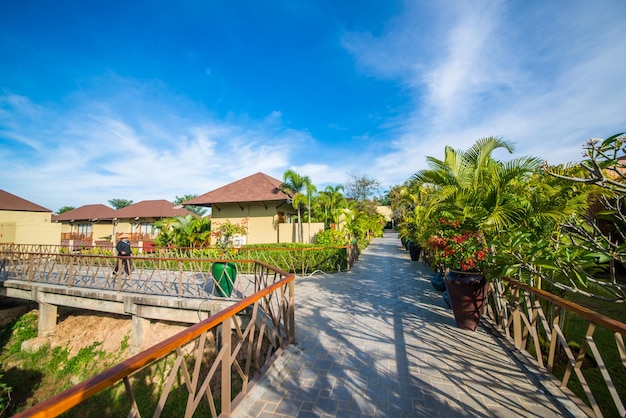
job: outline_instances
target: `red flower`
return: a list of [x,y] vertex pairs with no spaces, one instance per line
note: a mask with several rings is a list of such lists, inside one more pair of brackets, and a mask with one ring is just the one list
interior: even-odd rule
[[457,220],[450,221],[444,217],[438,220],[439,227],[437,233],[431,236],[428,241],[428,246],[432,251],[436,263],[446,268],[465,271],[475,271],[482,270],[489,262],[488,256],[490,252],[483,235],[480,231],[465,230],[461,230],[461,223]]

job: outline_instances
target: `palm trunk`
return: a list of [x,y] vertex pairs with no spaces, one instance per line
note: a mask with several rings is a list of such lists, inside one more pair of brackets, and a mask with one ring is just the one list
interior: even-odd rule
[[300,205],[298,205],[298,242],[302,242],[302,223],[301,214]]

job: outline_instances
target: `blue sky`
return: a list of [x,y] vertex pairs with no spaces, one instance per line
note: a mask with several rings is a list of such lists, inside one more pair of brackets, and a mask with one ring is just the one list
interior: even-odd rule
[[138,201],[204,193],[260,170],[279,179],[287,168],[309,176],[319,189],[348,181],[351,175],[366,175],[380,181],[384,189],[403,182],[426,165],[426,156],[442,157],[445,144],[465,150],[480,137],[499,136],[517,145],[514,157],[533,154],[553,164],[579,161],[585,140],[626,131],[626,4],[623,0],[503,1],[495,0],[385,1],[237,1],[38,1],[0,1],[0,188],[56,211],[61,207],[100,203],[116,198]]

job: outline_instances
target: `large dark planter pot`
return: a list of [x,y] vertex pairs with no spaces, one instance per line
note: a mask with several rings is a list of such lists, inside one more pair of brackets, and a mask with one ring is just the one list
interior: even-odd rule
[[410,256],[412,261],[418,261],[421,253],[422,248],[420,245],[410,241],[408,245],[408,248]]
[[481,273],[469,272],[464,272],[449,270],[446,276],[446,286],[448,293],[451,306],[454,313],[456,323],[459,328],[475,331],[479,322],[483,306],[487,293],[487,281]]
[[236,264],[231,262],[216,262],[212,265],[211,270],[212,274],[217,284],[216,290],[218,295],[222,297],[229,297],[232,292],[237,274]]
[[438,291],[443,292],[446,290],[445,277],[443,273],[440,272],[436,274],[431,278],[431,283],[434,288]]

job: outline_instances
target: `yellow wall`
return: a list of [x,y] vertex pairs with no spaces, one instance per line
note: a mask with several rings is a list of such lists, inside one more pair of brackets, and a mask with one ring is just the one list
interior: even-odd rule
[[377,213],[382,214],[387,222],[391,222],[393,213],[390,206],[377,206],[376,209]]
[[112,223],[104,223],[100,224],[96,223],[92,225],[92,233],[93,241],[101,241],[107,239],[102,237],[112,236],[111,240],[114,240],[113,232],[114,228]]
[[7,211],[3,209],[0,213],[0,243],[33,244],[59,245],[61,236],[61,225],[51,223],[52,212]]
[[278,235],[277,212],[281,211],[287,214],[293,214],[294,212],[291,206],[284,204],[278,208],[276,202],[270,202],[265,204],[253,202],[254,203],[232,204],[219,204],[213,206],[211,215],[212,221],[212,230],[215,226],[228,220],[234,224],[242,224],[247,222],[248,232],[246,239],[247,244],[275,243],[279,242]]
[[[299,227],[297,223],[285,223],[280,225],[280,242],[298,242],[298,229]],[[306,221],[303,225],[303,231],[302,229],[304,243],[309,243],[313,242],[316,234],[320,232],[324,231],[324,223],[320,223],[312,222],[309,229],[309,225]]]

